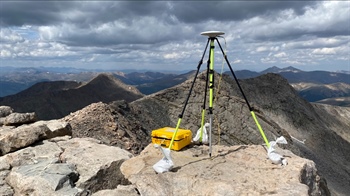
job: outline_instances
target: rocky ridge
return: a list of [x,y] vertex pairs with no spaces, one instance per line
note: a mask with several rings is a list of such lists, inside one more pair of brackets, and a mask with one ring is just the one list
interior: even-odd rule
[[[327,179],[328,185],[335,195],[344,195],[348,192],[349,174],[350,169],[346,164],[350,160],[349,131],[350,125],[348,119],[350,112],[347,108],[328,106],[320,104],[311,104],[301,98],[285,79],[276,74],[268,74],[254,79],[241,80],[241,84],[251,105],[254,109],[256,115],[269,141],[282,135],[286,138],[289,144],[283,147],[290,150],[295,154],[315,161],[321,175]],[[167,126],[175,127],[193,79],[191,79],[179,85],[144,97],[130,103],[122,102],[114,102],[110,104],[97,103],[91,105],[84,110],[79,111],[79,116],[86,116],[82,118],[76,118],[70,115],[65,118],[68,122],[77,127],[77,135],[93,137],[106,143],[126,149],[132,149],[132,154],[137,154],[151,142],[150,135],[152,130]],[[247,106],[234,81],[227,76],[223,76],[220,82],[216,81],[216,85],[221,84],[219,93],[215,91],[213,133],[213,144],[230,146],[237,145],[260,145],[264,143]],[[201,118],[205,81],[205,74],[199,74],[181,123],[181,128],[191,129],[194,134],[198,130]],[[114,125],[107,127],[108,122],[103,119],[107,116]],[[215,75],[216,80],[221,78]],[[210,121],[207,116],[206,122]]]
[[[337,107],[324,107],[319,104],[311,104],[300,97],[287,80],[276,74],[268,74],[257,77],[240,81],[242,87],[266,135],[269,140],[282,136],[286,138],[289,144],[285,148],[300,156],[313,160],[317,164],[320,174],[326,178],[329,186],[335,195],[346,195],[349,191],[350,169],[348,165],[350,152],[350,143],[345,139],[350,133],[348,117],[350,113],[347,108]],[[220,90],[215,93],[213,131],[213,144],[231,146],[252,144],[261,145],[263,141],[245,102],[235,82],[229,76],[215,74],[215,90],[220,83]],[[192,79],[181,84],[142,98],[130,103],[130,110],[147,130],[168,126],[176,126],[178,116],[181,112],[191,84]],[[201,73],[198,77],[180,126],[195,132],[199,127],[201,116],[201,110],[204,98],[205,74]],[[206,116],[206,122],[210,121]]]
[[[12,126],[0,126],[0,142],[2,149],[10,132],[20,132],[23,126],[28,128],[27,135],[18,138],[14,137],[10,140],[20,141],[26,138],[33,138],[24,145],[12,147],[10,151],[4,151],[0,159],[0,195],[92,195],[96,196],[121,195],[133,196],[140,195],[176,195],[181,194],[196,195],[209,194],[218,195],[225,193],[232,195],[248,194],[303,195],[329,195],[326,182],[318,174],[315,165],[312,161],[300,158],[287,150],[280,150],[287,157],[290,164],[285,167],[271,164],[267,158],[265,147],[255,145],[241,145],[228,147],[222,146],[213,146],[214,151],[212,159],[208,158],[207,146],[191,146],[179,152],[171,153],[176,164],[173,171],[163,174],[155,174],[151,166],[159,160],[162,156],[159,151],[150,145],[143,150],[140,155],[133,158],[132,154],[118,147],[102,144],[98,139],[71,137],[76,131],[82,127],[70,125],[69,120],[60,119],[51,121],[39,121],[27,124]],[[102,108],[108,108],[105,104],[97,103],[85,113],[95,112]],[[73,122],[78,119],[79,113],[66,118]],[[118,127],[127,129],[119,117],[114,123],[119,122]],[[261,178],[264,176],[271,176],[268,178]],[[129,110],[125,107],[122,111]],[[124,104],[120,103],[119,108]],[[115,103],[111,108],[116,107]],[[118,113],[117,109],[113,112]]]
[[25,90],[14,95],[4,97],[0,97],[0,105],[6,105],[12,107],[18,112],[35,112],[39,119],[45,120],[58,119],[83,108],[92,103],[101,101],[105,103],[117,100],[123,100],[130,102],[135,100],[144,96],[144,95],[137,90],[134,86],[124,84],[118,79],[112,76],[112,74],[106,73],[98,75],[86,83],[81,83],[71,84],[68,82],[57,81],[53,82],[44,82],[38,83]]
[[[132,188],[123,186],[131,184],[120,172],[120,164],[134,155],[119,148],[105,145],[96,139],[88,138],[72,138],[72,129],[69,123],[62,120],[38,121],[28,124],[28,121],[20,121],[24,118],[17,118],[16,122],[16,126],[4,126],[0,127],[0,148],[1,152],[0,163],[0,195],[8,196],[17,195],[55,195],[59,196],[68,195],[90,195],[93,193],[99,194],[98,190],[115,189],[112,194],[122,194],[137,195],[137,191]],[[20,113],[13,113],[12,109],[8,107],[0,107],[0,114],[6,113],[2,118],[15,114],[14,116],[21,116]]]

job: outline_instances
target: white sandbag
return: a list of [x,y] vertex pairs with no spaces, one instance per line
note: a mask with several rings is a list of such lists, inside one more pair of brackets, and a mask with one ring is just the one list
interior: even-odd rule
[[268,157],[272,162],[272,163],[276,164],[287,165],[287,159],[286,159],[281,155],[276,152],[275,153],[275,148],[274,148],[277,143],[283,144],[287,144],[287,143],[286,139],[282,136],[278,138],[274,141],[269,142],[270,146],[268,150]]
[[169,148],[166,148],[160,147],[157,145],[155,145],[155,147],[159,147],[164,157],[159,161],[155,164],[153,165],[153,169],[158,173],[162,173],[170,171],[173,167],[174,165],[172,160],[171,159],[170,152],[171,152]]
[[[209,123],[205,123],[204,127],[203,128],[202,139],[202,143],[207,144],[208,144],[208,134],[206,128],[207,127],[211,126],[210,125]],[[197,131],[196,136],[193,138],[193,142],[200,142],[199,139],[200,141],[201,129],[200,127]]]

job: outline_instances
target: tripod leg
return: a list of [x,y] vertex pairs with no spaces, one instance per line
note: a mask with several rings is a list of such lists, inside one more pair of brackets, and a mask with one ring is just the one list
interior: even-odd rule
[[213,99],[214,81],[214,50],[215,46],[214,45],[214,41],[216,38],[211,37],[210,40],[210,52],[209,59],[210,63],[209,72],[209,110],[210,123],[209,132],[209,155],[211,158],[212,150],[212,142],[211,138],[212,134],[212,127],[213,109]]
[[228,64],[230,70],[236,82],[243,97],[244,98],[247,105],[254,120],[268,148],[270,146],[268,141],[261,126],[258,121],[256,117],[252,107],[250,105],[247,99],[239,82],[229,62],[226,54],[225,54],[219,41],[217,38],[215,38],[219,46],[227,64]]
[[198,64],[196,73],[195,75],[191,86],[187,97],[182,111],[180,115],[174,132],[170,143],[169,148],[171,150],[173,143],[177,133],[180,126],[181,122],[183,116],[189,100],[191,94],[196,80],[201,66],[203,62],[203,59],[205,55],[209,42],[209,40],[208,40],[204,51],[202,55],[202,57]]

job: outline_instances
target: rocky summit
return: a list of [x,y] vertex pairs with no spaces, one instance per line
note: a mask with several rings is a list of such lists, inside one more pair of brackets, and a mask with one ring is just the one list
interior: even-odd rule
[[329,195],[327,187],[324,181],[320,180],[314,162],[299,157],[287,150],[281,150],[280,153],[287,157],[290,164],[286,166],[276,165],[272,164],[266,155],[266,150],[263,146],[253,145],[237,145],[229,147],[225,146],[213,146],[213,155],[209,158],[208,151],[208,146],[192,146],[182,151],[171,153],[172,159],[175,163],[175,167],[170,172],[158,174],[152,169],[152,165],[162,157],[161,151],[149,145],[141,154],[126,161],[121,165],[121,171],[130,182],[136,186],[141,195],[249,195]]
[[[99,196],[125,195],[129,196],[146,195],[258,195],[272,194],[277,195],[330,195],[326,183],[319,175],[313,161],[301,158],[289,151],[280,149],[280,153],[287,157],[290,165],[284,166],[272,164],[267,157],[265,147],[260,145],[213,146],[213,156],[208,158],[208,147],[192,145],[179,152],[171,152],[175,167],[169,172],[157,175],[151,166],[162,158],[162,154],[150,144],[137,156],[116,146],[106,145],[96,139],[86,137],[80,138],[72,138],[72,133],[79,127],[73,126],[61,118],[60,120],[30,122],[17,120],[16,126],[9,126],[3,125],[0,129],[0,147],[2,155],[0,159],[0,195],[33,195],[44,196],[48,195],[65,196],[69,195],[76,196],[88,195]],[[10,110],[2,119],[12,114],[21,115]],[[74,118],[78,118],[79,113],[73,114]],[[73,122],[73,117],[66,117]]]

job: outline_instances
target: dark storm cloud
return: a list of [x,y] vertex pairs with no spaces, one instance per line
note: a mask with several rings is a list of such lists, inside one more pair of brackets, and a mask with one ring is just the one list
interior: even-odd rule
[[190,1],[185,3],[183,2],[172,2],[173,6],[172,14],[176,15],[180,21],[192,23],[204,22],[208,20],[227,21],[236,21],[248,19],[257,16],[265,15],[267,17],[272,17],[277,12],[285,10],[290,9],[294,11],[296,15],[302,15],[305,11],[305,7],[313,7],[318,3],[315,1],[202,1]]
[[70,2],[65,2],[63,7],[61,3],[49,1],[50,2],[40,1],[0,1],[0,26],[16,26],[29,25],[27,24],[34,25],[44,25],[53,24],[57,23],[61,21],[60,15],[59,13],[64,9],[68,9],[74,3]]
[[[160,1],[56,1],[17,1],[13,2],[7,1],[1,3],[1,20],[0,24],[3,26],[20,26],[24,25],[51,26],[50,31],[41,38],[53,40],[70,45],[108,45],[128,43],[153,44],[158,42],[171,41],[186,38],[192,38],[190,35],[204,28],[196,23],[206,22],[210,20],[224,22],[246,20],[252,17],[259,16],[263,16],[271,19],[279,12],[287,9],[292,11],[297,15],[303,14],[306,8],[315,6],[316,2],[292,1],[231,1],[183,1],[179,2],[175,1],[166,2]],[[254,39],[265,39],[265,37],[257,34]],[[283,34],[276,35],[276,38],[284,36],[292,36]],[[172,32],[183,35],[181,38]]]
[[[179,2],[175,1],[166,2],[162,1],[82,1],[23,1],[6,1],[1,3],[1,25],[12,25],[19,26],[28,24],[33,25],[44,25],[53,24],[66,21],[76,22],[77,25],[84,25],[111,21],[123,18],[126,20],[131,20],[135,17],[152,16],[159,17],[159,19],[168,19],[160,17],[173,16],[185,23],[196,23],[210,20],[216,20],[220,21],[224,20],[233,21],[248,19],[255,16],[262,15],[270,15],[276,12],[291,8],[297,15],[303,14],[306,7],[312,7],[317,3],[314,1],[266,1],[184,1]],[[75,13],[76,11],[77,15],[70,15]]]
[[0,25],[5,26],[40,25],[47,25],[65,22],[69,22],[84,26],[91,24],[107,22],[123,18],[126,20],[131,20],[136,16],[142,17],[148,15],[154,15],[159,16],[159,14],[165,11],[165,5],[163,2],[145,1],[131,2],[125,1],[7,1],[1,2]]

